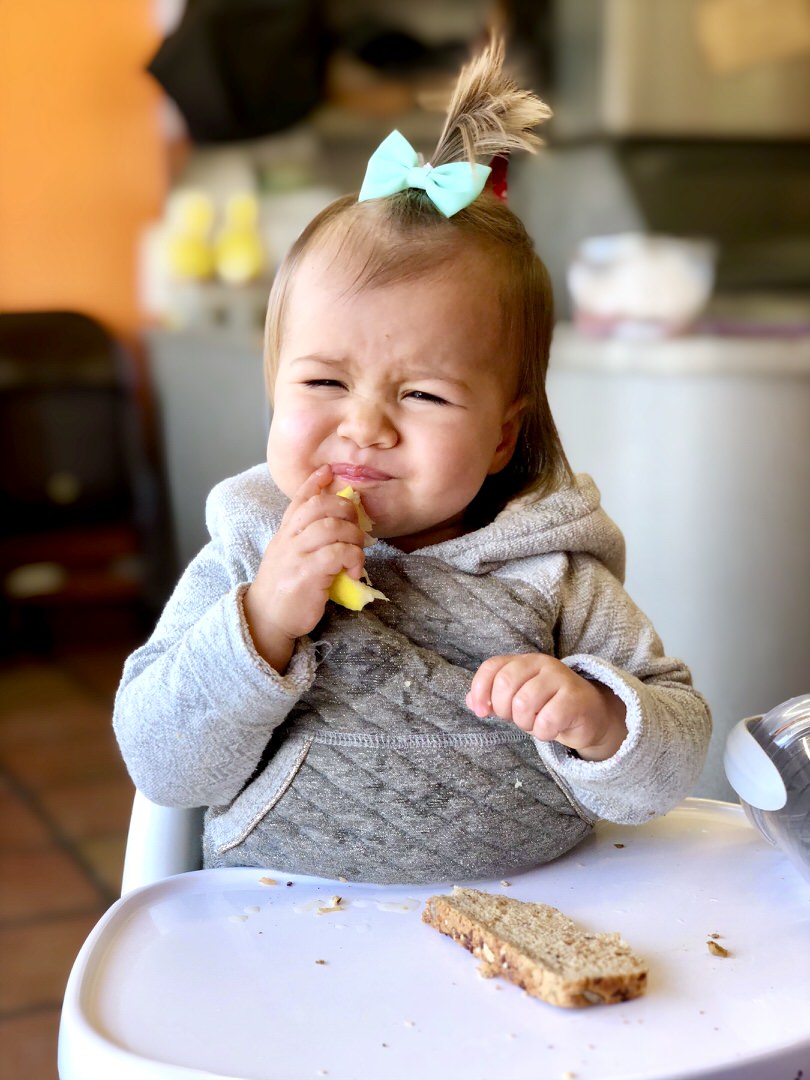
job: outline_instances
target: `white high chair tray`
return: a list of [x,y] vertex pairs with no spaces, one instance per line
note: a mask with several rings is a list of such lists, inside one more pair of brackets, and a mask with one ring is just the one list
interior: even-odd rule
[[[210,870],[184,874],[135,891],[116,903],[98,924],[78,957],[67,989],[60,1046],[61,1080],[200,1080],[214,1077],[247,1080],[559,1080],[670,1080],[679,1076],[793,1080],[810,1072],[810,887],[781,853],[767,844],[734,805],[691,798],[665,817],[638,828],[601,824],[584,844],[552,864],[503,882],[471,883],[480,888],[555,905],[588,929],[619,932],[650,964],[647,995],[621,1004],[568,1011],[542,1003],[502,980],[478,978],[474,956],[420,921],[425,898],[444,887],[385,887],[339,883],[251,869]],[[724,958],[709,953],[711,935],[730,953]]]

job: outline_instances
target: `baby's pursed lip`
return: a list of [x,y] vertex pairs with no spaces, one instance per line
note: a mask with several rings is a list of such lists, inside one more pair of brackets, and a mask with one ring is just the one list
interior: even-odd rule
[[390,475],[379,470],[366,466],[342,462],[344,463],[333,463],[331,467],[333,475],[350,483],[360,483],[381,482],[391,479]]

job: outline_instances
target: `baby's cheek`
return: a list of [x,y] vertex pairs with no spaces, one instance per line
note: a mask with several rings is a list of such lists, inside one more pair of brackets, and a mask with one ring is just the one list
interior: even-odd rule
[[328,426],[328,422],[322,418],[315,409],[301,407],[284,407],[275,411],[271,419],[270,438],[276,437],[286,443],[309,443],[314,439]]
[[286,411],[273,416],[267,443],[267,460],[271,475],[275,483],[288,498],[292,498],[302,483],[317,466],[325,463],[318,458],[317,450],[319,445],[318,425],[304,410]]
[[272,454],[275,458],[296,460],[305,455],[311,455],[321,441],[323,422],[310,410],[298,408],[294,410],[286,409],[273,415],[270,425],[270,434],[268,440],[268,457]]

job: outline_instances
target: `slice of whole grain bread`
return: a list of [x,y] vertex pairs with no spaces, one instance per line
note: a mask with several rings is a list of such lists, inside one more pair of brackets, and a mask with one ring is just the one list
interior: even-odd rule
[[616,1003],[639,996],[645,992],[648,967],[616,933],[596,933],[583,930],[559,910],[544,904],[526,902],[469,888],[455,888],[451,895],[435,895],[427,900],[421,919],[466,948],[483,961],[478,970],[486,977],[500,976],[523,988],[527,993],[553,1005],[571,1007]]

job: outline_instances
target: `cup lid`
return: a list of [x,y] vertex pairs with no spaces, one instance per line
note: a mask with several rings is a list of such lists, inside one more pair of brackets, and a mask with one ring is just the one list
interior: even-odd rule
[[787,791],[783,780],[775,764],[749,730],[750,718],[738,722],[730,732],[726,742],[724,757],[724,766],[729,782],[743,801],[756,808],[768,811],[780,810],[787,803]]

